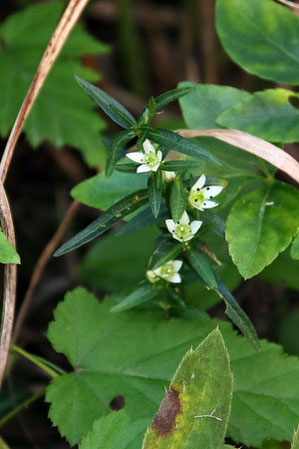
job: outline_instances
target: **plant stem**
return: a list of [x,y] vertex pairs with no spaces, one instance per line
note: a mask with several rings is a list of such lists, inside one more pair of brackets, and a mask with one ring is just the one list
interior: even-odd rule
[[11,348],[16,352],[21,355],[25,358],[30,361],[37,366],[45,373],[50,377],[53,378],[57,377],[59,374],[53,369],[48,366],[38,358],[19,347],[13,344],[11,344]]
[[[44,395],[45,390],[43,388],[43,390],[39,392],[34,394],[28,398],[8,413],[0,419],[0,428],[4,426],[7,422],[17,415],[17,414]],[[0,438],[0,449],[3,449],[7,448],[7,444],[6,446],[4,442],[2,442]]]

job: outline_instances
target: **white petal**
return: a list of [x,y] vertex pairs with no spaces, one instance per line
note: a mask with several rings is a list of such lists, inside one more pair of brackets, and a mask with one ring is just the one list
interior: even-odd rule
[[[182,243],[183,241],[187,241],[188,240],[183,240],[178,237],[177,236],[175,233],[172,233],[173,238],[177,240]],[[191,238],[194,236],[189,237]]]
[[144,161],[144,154],[140,152],[130,152],[132,153],[127,153],[126,156],[127,157],[131,160],[138,163],[143,163]]
[[151,168],[147,165],[141,165],[137,168],[136,172],[138,173],[142,173],[149,172],[151,171]]
[[179,221],[181,225],[182,224],[189,224],[190,220],[189,221],[189,217],[186,211],[184,211]]
[[149,154],[150,153],[154,153],[155,155],[155,149],[148,139],[146,139],[143,144],[143,146],[145,153]]
[[204,209],[207,209],[212,208],[218,206],[218,203],[217,203],[213,201],[205,200],[203,204],[200,206]]
[[201,205],[197,205],[193,203],[192,202],[192,207],[196,208],[197,210],[204,211],[204,210]]
[[167,279],[170,282],[175,283],[179,283],[181,282],[181,278],[179,274],[177,273],[176,272],[173,276]]
[[177,272],[181,269],[183,262],[180,260],[176,260],[172,261],[172,262],[175,272]]
[[223,189],[223,187],[221,186],[208,186],[210,187],[205,187],[202,191],[204,194],[204,196],[206,199],[213,198],[219,194],[220,194]]
[[[185,239],[184,238],[184,242],[186,242],[190,240],[194,237],[193,233],[191,236]],[[181,242],[183,241],[181,240],[180,240]]]
[[160,165],[160,161],[158,164],[151,168],[151,172],[152,171],[156,172],[158,169]]
[[158,276],[160,276],[161,271],[162,267],[160,267],[158,268],[153,270],[154,273]]
[[176,226],[173,220],[171,219],[167,219],[165,222],[168,229],[170,233],[173,233],[176,227]]
[[192,187],[191,190],[192,191],[199,189],[201,189],[204,185],[206,181],[206,179],[205,175],[201,175],[200,177]]
[[157,154],[159,162],[163,161],[162,160],[163,155],[161,151],[159,150]]
[[196,220],[192,222],[191,221],[190,227],[191,225],[192,233],[193,235],[197,233],[197,232],[201,226],[202,225],[202,221]]

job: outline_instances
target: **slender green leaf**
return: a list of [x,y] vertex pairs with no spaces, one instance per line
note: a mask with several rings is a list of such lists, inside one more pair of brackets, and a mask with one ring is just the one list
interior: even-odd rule
[[187,160],[167,161],[165,162],[161,165],[161,169],[167,171],[173,171],[177,173],[181,173],[189,169],[196,169],[196,168],[200,169],[202,165],[202,163],[196,160],[189,159]]
[[184,247],[181,243],[172,243],[174,242],[168,240],[164,240],[162,244],[161,244],[156,248],[152,257],[151,264],[152,269],[156,269],[168,262],[174,259],[183,251]]
[[147,283],[136,290],[126,297],[116,305],[111,308],[109,312],[121,312],[130,309],[146,302],[152,299],[157,296],[157,292],[153,289],[152,284]]
[[[146,226],[150,225],[156,222],[156,218],[153,215],[150,205],[135,216],[123,226],[119,230],[116,235],[119,236],[126,235],[139,230]],[[159,214],[157,218],[159,220],[166,220],[169,215],[168,210],[162,197],[161,207],[160,208]]]
[[233,261],[244,278],[249,278],[260,272],[263,268],[271,263],[290,243],[298,228],[299,214],[299,193],[294,187],[280,182],[274,182],[268,186],[250,193],[239,199],[234,205],[227,219],[226,232],[226,238],[229,244],[229,251]]
[[75,76],[78,83],[98,104],[109,117],[123,128],[128,129],[135,125],[136,121],[129,111],[117,101],[109,95],[99,88],[79,77]]
[[175,222],[179,221],[181,217],[187,206],[188,198],[189,193],[179,177],[177,177],[172,184],[170,195],[170,209],[172,218]]
[[295,142],[299,140],[299,129],[298,125],[299,119],[299,110],[292,106],[288,99],[292,96],[298,98],[299,95],[285,89],[269,89],[262,92],[258,92],[251,96],[227,109],[218,116],[217,123],[228,128],[238,129],[273,142]]
[[244,69],[251,73],[263,78],[273,80],[280,83],[299,84],[299,49],[298,45],[299,27],[299,18],[289,9],[273,1],[265,0],[217,0],[216,9],[216,25],[219,37],[225,49],[233,60]]
[[192,86],[180,87],[162,94],[159,96],[155,98],[156,108],[156,112],[160,112],[166,106],[170,103],[188,94],[194,90],[194,86],[190,85]]
[[290,254],[293,259],[299,260],[299,232],[295,237],[292,243],[291,247]]
[[204,255],[199,251],[193,248],[189,248],[191,249],[186,252],[187,261],[188,260],[191,266],[194,270],[199,276],[201,280],[203,280],[207,287],[213,289],[217,288],[218,284],[213,271],[210,265],[207,261]]
[[54,257],[58,257],[76,249],[89,242],[102,234],[111,227],[111,226],[122,218],[140,208],[147,200],[147,190],[142,190],[132,194],[121,200],[106,210],[103,214],[75,236],[63,245],[55,252]]
[[116,163],[115,170],[117,170],[118,172],[125,173],[136,173],[136,164],[132,163],[118,163],[117,165]]
[[118,133],[112,143],[111,147],[108,152],[105,170],[106,176],[110,177],[112,174],[116,164],[122,156],[125,146],[135,135],[134,133],[129,130],[125,130]]
[[299,449],[299,427],[298,425],[296,432],[295,430],[292,442],[291,449]]
[[210,152],[204,148],[200,145],[194,142],[184,138],[175,133],[171,131],[166,130],[157,128],[152,128],[145,125],[141,127],[147,131],[147,137],[154,142],[164,147],[168,150],[174,150],[178,152],[204,160],[217,165],[221,165],[219,159]]
[[155,219],[158,217],[160,209],[162,196],[161,185],[161,172],[151,172],[151,173],[148,178],[148,192],[149,200],[152,212]]
[[15,249],[4,234],[0,227],[0,263],[7,264],[11,263],[15,264],[19,264],[21,263],[20,258],[18,254]]
[[219,330],[215,328],[195,350],[192,349],[185,354],[171,382],[170,386],[150,427],[146,433],[142,449],[167,449],[171,448],[182,449],[223,449],[225,436],[230,412],[233,387],[233,380],[227,350]]

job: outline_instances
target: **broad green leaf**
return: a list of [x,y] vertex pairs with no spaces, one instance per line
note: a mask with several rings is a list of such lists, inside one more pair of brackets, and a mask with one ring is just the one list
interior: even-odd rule
[[228,350],[235,381],[231,413],[227,435],[247,446],[259,447],[264,439],[290,440],[299,420],[299,360],[294,357],[287,357],[280,346],[262,340],[260,353],[253,349],[246,339],[235,332],[229,323],[217,320],[205,319],[194,314],[180,318],[162,319],[162,312],[148,310],[143,312],[136,309],[118,314],[110,314],[111,302],[107,299],[101,303],[92,295],[80,287],[66,295],[66,299],[58,305],[54,313],[55,320],[49,326],[48,335],[52,344],[57,351],[65,354],[75,371],[55,378],[47,390],[46,400],[51,403],[49,415],[54,425],[58,426],[61,434],[74,444],[91,429],[95,419],[109,413],[109,404],[116,395],[123,395],[125,400],[125,409],[133,419],[146,418],[151,421],[158,408],[164,394],[164,388],[172,377],[178,364],[185,353],[191,346],[195,348],[215,327],[219,327]]
[[179,221],[181,217],[187,206],[188,198],[189,193],[180,178],[177,177],[172,184],[171,188],[170,197],[170,209],[172,218],[175,222]]
[[198,275],[204,282],[208,288],[213,288],[213,289],[217,288],[217,281],[215,277],[214,273],[210,265],[207,261],[203,254],[199,251],[191,247],[190,250],[186,252],[186,256],[191,266]]
[[75,199],[84,204],[101,210],[106,210],[122,198],[140,189],[146,188],[147,179],[147,175],[143,174],[132,174],[114,173],[108,180],[105,176],[103,172],[80,183],[71,190],[71,196]]
[[142,449],[165,449],[169,448],[184,449],[223,449],[230,410],[233,387],[233,380],[227,351],[219,329],[214,329],[195,350],[192,349],[185,354],[171,382],[170,386],[150,427],[146,433]]
[[258,276],[269,282],[285,287],[297,290],[299,290],[299,261],[291,257],[289,248],[284,251],[278,255],[278,256],[271,265],[265,268]]
[[110,309],[110,312],[121,312],[130,309],[150,300],[157,296],[156,292],[153,288],[151,284],[148,283],[135,290],[129,295],[122,300],[117,304]]
[[194,89],[191,94],[187,95],[180,99],[180,104],[183,114],[184,119],[189,128],[194,129],[212,129],[219,128],[219,124],[216,122],[217,118],[222,112],[244,100],[251,97],[250,93],[232,87],[224,86],[199,84],[192,82],[183,82],[178,85],[181,86],[193,86]]
[[[86,33],[81,26],[76,26],[70,35],[60,55],[48,77],[25,124],[25,133],[32,146],[36,147],[45,140],[59,148],[66,144],[81,150],[86,161],[92,165],[98,165],[104,163],[104,146],[101,140],[100,133],[104,127],[104,122],[94,110],[93,103],[89,98],[80,91],[73,77],[75,72],[91,81],[99,80],[98,74],[82,66],[80,59],[83,55],[107,52],[108,47],[102,44]],[[0,39],[3,44],[0,49],[1,68],[0,81],[2,87],[0,93],[0,133],[2,137],[6,136],[12,127],[17,114],[50,38],[65,7],[65,3],[60,1],[53,1],[41,4],[36,3],[10,16],[0,27]]]
[[153,214],[154,218],[157,218],[159,214],[160,210],[161,202],[162,198],[161,183],[161,172],[152,172],[148,177],[148,193],[150,206]]
[[292,243],[291,247],[290,254],[293,259],[299,260],[299,232],[295,237]]
[[293,439],[292,442],[291,449],[299,449],[299,427],[297,427],[297,429],[294,433]]
[[240,273],[245,278],[249,278],[259,273],[263,268],[271,263],[290,243],[294,235],[297,231],[299,216],[299,193],[293,186],[279,182],[275,182],[263,188],[250,193],[244,196],[235,203],[227,219],[226,234],[226,239],[229,244],[229,252]]
[[111,147],[108,152],[107,157],[106,168],[105,172],[107,177],[110,177],[112,174],[116,164],[122,156],[122,152],[124,151],[125,145],[136,135],[129,130],[126,130],[124,131],[119,132],[113,141]]
[[20,258],[18,254],[15,249],[4,234],[0,227],[0,263],[7,264],[11,263],[15,264],[19,264],[21,263]]
[[234,105],[220,114],[217,119],[217,123],[228,128],[238,129],[272,142],[295,142],[299,140],[299,132],[298,128],[299,116],[299,110],[292,106],[289,100],[291,96],[298,97],[297,94],[285,89],[270,89],[263,92],[258,92],[242,101]]
[[89,433],[83,438],[79,446],[79,449],[97,449],[101,448],[110,449],[140,449],[146,427],[146,420],[140,420],[132,422],[127,414],[122,410],[119,411],[111,413],[107,416],[100,418],[94,422],[93,426]]
[[111,227],[111,226],[122,218],[138,209],[147,202],[147,190],[140,190],[124,198],[109,208],[98,218],[71,239],[64,244],[54,253],[54,257],[58,257],[76,249],[98,237]]
[[216,9],[216,25],[218,34],[225,49],[231,58],[245,70],[262,78],[269,79],[280,83],[299,84],[299,49],[298,45],[299,27],[299,18],[289,9],[271,0],[217,0]]
[[102,90],[96,86],[81,78],[76,75],[76,79],[78,83],[98,104],[109,117],[123,128],[128,129],[135,125],[136,121],[129,111],[116,100]]
[[168,150],[172,150],[191,156],[196,157],[199,159],[206,160],[213,164],[217,165],[221,165],[217,157],[198,144],[193,141],[188,140],[171,131],[166,130],[157,128],[152,128],[145,125],[141,128],[147,131],[147,138],[160,145]]

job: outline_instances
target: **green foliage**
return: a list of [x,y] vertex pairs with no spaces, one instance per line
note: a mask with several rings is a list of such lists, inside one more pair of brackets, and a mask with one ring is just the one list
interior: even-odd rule
[[108,299],[101,303],[83,289],[79,288],[67,294],[64,302],[60,303],[54,313],[55,320],[50,324],[48,332],[49,339],[56,350],[66,355],[75,372],[60,376],[53,380],[47,391],[46,401],[51,402],[49,415],[52,421],[73,445],[92,428],[94,420],[109,412],[109,403],[117,395],[123,394],[125,401],[125,409],[132,419],[152,418],[162,398],[164,384],[172,378],[173,373],[183,355],[191,346],[196,347],[218,324],[229,353],[235,380],[231,415],[229,424],[228,433],[237,442],[258,447],[264,439],[290,440],[293,430],[299,420],[299,407],[298,386],[299,364],[298,359],[286,356],[278,345],[261,341],[261,352],[256,352],[244,337],[237,335],[228,323],[217,320],[204,319],[195,314],[179,319],[162,320],[158,311],[132,311],[115,314],[108,313],[111,305]]
[[197,349],[189,351],[183,358],[174,376],[151,426],[147,431],[142,448],[147,449],[165,449],[169,447],[195,449],[223,449],[225,436],[230,410],[232,393],[233,379],[230,369],[228,355],[221,334],[218,329],[214,329],[203,341]]
[[296,431],[295,433],[294,431],[294,434],[292,442],[291,449],[299,449],[299,426]]
[[[99,75],[81,65],[80,59],[83,55],[107,52],[108,47],[97,41],[83,30],[81,26],[76,26],[70,36],[51,72],[26,122],[25,133],[31,145],[36,148],[45,139],[60,149],[65,143],[82,151],[85,160],[91,165],[97,165],[103,163],[104,148],[101,140],[100,133],[104,127],[104,122],[94,111],[92,101],[83,95],[73,79],[74,74],[78,74],[92,81],[98,80]],[[2,44],[0,48],[1,67],[0,80],[1,84],[0,99],[0,133],[2,137],[6,136],[12,127],[20,107],[48,42],[63,11],[65,4],[59,1],[53,1],[45,4],[36,3],[21,11],[9,17],[0,27],[0,37]]]
[[291,250],[290,249],[290,254],[293,259],[299,260],[299,232],[295,237],[292,243]]
[[226,51],[234,61],[247,71],[260,77],[272,80],[281,83],[298,84],[299,78],[299,55],[298,50],[299,18],[289,9],[271,0],[229,0],[217,0],[216,9],[216,25],[219,37]]
[[0,228],[0,263],[6,264],[10,263],[19,264],[21,263],[20,258],[14,247],[11,244]]
[[190,249],[187,253],[187,259],[192,267],[198,275],[209,288],[216,289],[218,284],[213,271],[210,266],[205,257],[202,253],[195,249]]
[[108,152],[106,166],[106,177],[110,177],[114,169],[116,164],[121,158],[124,151],[125,145],[134,137],[134,133],[133,133],[129,130],[125,130],[118,133],[118,134],[113,141],[111,145],[111,147]]
[[258,276],[269,282],[285,287],[299,290],[299,279],[298,275],[299,269],[299,261],[294,259],[290,255],[290,249],[288,248],[280,254],[278,256],[271,265],[265,268]]
[[171,188],[170,199],[170,207],[171,215],[173,220],[176,221],[180,220],[181,217],[183,213],[187,206],[188,196],[188,191],[187,191],[185,186],[179,177],[177,177],[174,181]]
[[161,205],[162,198],[162,194],[161,187],[162,189],[161,176],[161,172],[152,172],[148,177],[148,189],[149,201],[150,205],[154,218],[157,218],[159,214]]
[[152,289],[150,284],[147,283],[133,291],[131,294],[119,301],[119,303],[112,307],[110,311],[113,312],[121,312],[130,309],[153,299],[157,296],[157,293]]
[[260,272],[263,268],[271,263],[277,256],[281,252],[289,245],[294,235],[297,231],[299,216],[299,200],[298,191],[290,185],[278,182],[274,182],[263,188],[255,191],[244,196],[235,203],[230,213],[227,221],[226,238],[229,244],[229,251],[232,258],[244,278],[249,278]]

